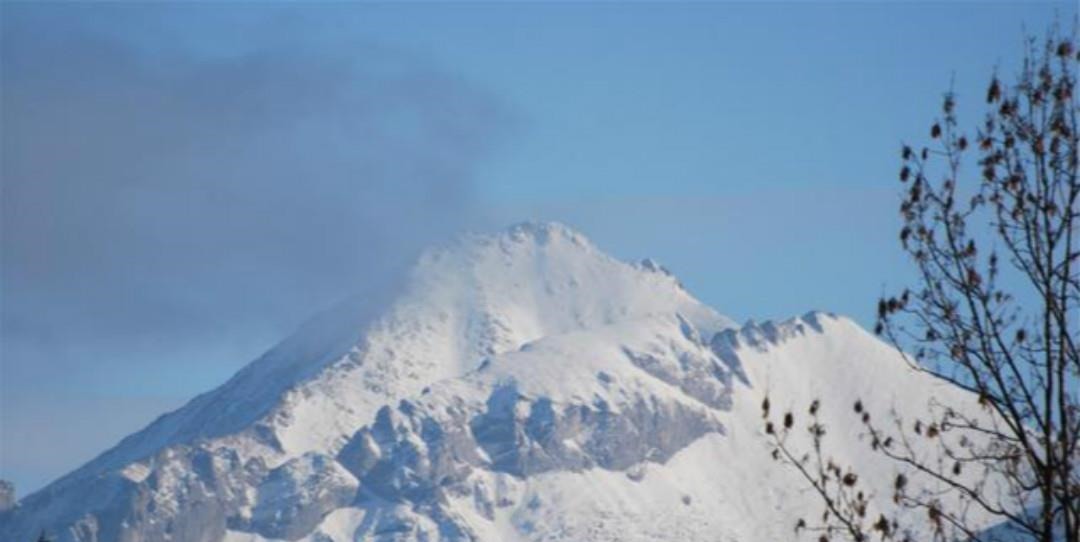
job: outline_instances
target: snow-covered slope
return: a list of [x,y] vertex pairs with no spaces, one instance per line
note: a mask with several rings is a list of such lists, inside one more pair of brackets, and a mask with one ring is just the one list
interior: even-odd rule
[[[856,397],[882,412],[896,405],[925,405],[936,395],[966,402],[965,396],[909,369],[895,352],[848,320],[816,312],[784,323],[738,326],[693,298],[666,270],[649,260],[633,266],[605,256],[581,235],[558,224],[523,224],[494,236],[472,236],[424,255],[400,291],[352,299],[316,319],[215,390],[197,398],[0,515],[0,540],[31,540],[43,527],[62,541],[469,540],[777,540],[790,538],[793,518],[816,505],[793,474],[771,462],[760,433],[760,401],[767,392],[779,406],[799,407],[821,397],[839,419]],[[841,457],[877,464],[854,429],[836,432]]]

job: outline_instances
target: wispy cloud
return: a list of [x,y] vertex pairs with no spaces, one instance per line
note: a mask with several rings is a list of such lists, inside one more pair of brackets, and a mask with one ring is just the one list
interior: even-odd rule
[[[177,352],[189,357],[191,372],[205,371],[205,359],[229,344],[283,333],[311,313],[356,290],[389,283],[416,250],[459,229],[472,211],[470,176],[508,120],[501,103],[453,75],[414,58],[375,46],[329,47],[313,42],[273,40],[271,32],[240,50],[214,56],[164,41],[120,39],[96,25],[80,25],[66,11],[5,6],[2,43],[2,193],[3,394],[0,476],[19,477],[20,461],[34,453],[32,442],[10,433],[30,425],[12,422],[26,405],[63,395],[109,394],[97,384],[115,378],[131,385],[124,371],[176,373]],[[174,391],[184,394],[198,377],[190,375]],[[87,438],[87,431],[74,428],[72,438]]]

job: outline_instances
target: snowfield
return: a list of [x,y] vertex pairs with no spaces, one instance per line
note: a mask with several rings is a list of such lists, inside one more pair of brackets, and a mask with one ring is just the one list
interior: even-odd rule
[[[850,408],[859,399],[870,412],[917,418],[936,400],[977,411],[971,396],[911,369],[897,352],[846,318],[815,312],[783,322],[737,324],[693,298],[672,275],[653,261],[625,264],[602,253],[580,234],[558,224],[523,224],[496,235],[476,235],[425,253],[400,291],[354,298],[315,319],[218,388],[165,415],[94,460],[0,514],[0,541],[31,541],[44,528],[60,542],[160,541],[219,542],[389,540],[400,541],[792,541],[796,518],[820,515],[820,504],[794,472],[772,461],[762,430],[761,401],[768,395],[775,411],[803,413],[812,399],[821,399],[831,455],[841,464],[858,464],[885,489],[896,473],[893,466],[872,453]],[[876,495],[883,507],[891,495]]]

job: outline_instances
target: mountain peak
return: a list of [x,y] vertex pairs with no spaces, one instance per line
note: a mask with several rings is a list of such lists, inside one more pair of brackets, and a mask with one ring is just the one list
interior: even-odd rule
[[487,357],[509,352],[545,337],[600,328],[620,322],[678,314],[706,333],[733,327],[735,323],[690,296],[668,272],[653,261],[629,265],[602,252],[578,231],[557,222],[524,222],[493,234],[468,234],[450,244],[425,251],[401,288],[355,297],[318,316],[220,386],[159,419],[68,477],[80,478],[119,468],[170,446],[218,440],[240,450],[240,455],[275,465],[314,450],[332,450],[379,406],[413,394],[432,382],[458,376],[476,368]]
[[538,243],[543,244],[549,243],[554,239],[564,240],[582,246],[592,246],[590,241],[581,233],[562,223],[551,221],[547,222],[539,221],[526,221],[512,225],[506,229],[504,235],[515,241],[533,240]]
[[[0,539],[32,539],[44,525],[63,542],[175,540],[266,542],[272,540],[536,540],[554,538],[609,540],[707,539],[779,539],[787,529],[756,538],[751,534],[778,524],[778,516],[759,511],[729,509],[725,503],[761,502],[769,498],[758,478],[770,476],[749,440],[760,423],[761,394],[797,397],[817,373],[858,384],[862,396],[886,398],[872,389],[912,378],[893,350],[848,321],[820,312],[787,321],[737,325],[690,295],[664,267],[649,258],[632,264],[610,257],[575,230],[555,222],[525,222],[493,234],[473,234],[424,253],[399,288],[356,297],[319,316],[218,387],[157,420],[84,467],[0,513]],[[863,361],[866,356],[882,361],[870,372]],[[922,394],[921,380],[902,387]],[[594,518],[625,518],[595,525]],[[804,503],[794,493],[784,502]],[[921,395],[907,404],[927,404]],[[652,521],[668,518],[662,529]]]

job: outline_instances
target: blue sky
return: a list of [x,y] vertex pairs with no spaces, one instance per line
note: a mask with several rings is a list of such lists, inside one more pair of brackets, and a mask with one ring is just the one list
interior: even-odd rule
[[[782,318],[817,308],[847,314],[869,327],[876,296],[908,279],[896,240],[898,145],[924,139],[944,91],[953,85],[968,126],[978,121],[984,84],[995,69],[1007,76],[1018,61],[1024,29],[1039,33],[1058,16],[1068,26],[1077,14],[1074,2],[822,3],[481,3],[4,5],[4,134],[4,342],[0,381],[0,477],[14,479],[25,493],[70,469],[159,414],[223,380],[303,320],[359,282],[384,280],[418,247],[459,229],[492,229],[525,219],[564,221],[623,259],[654,257],[672,269],[702,300],[737,319]],[[350,228],[387,233],[332,234],[325,231]]]

